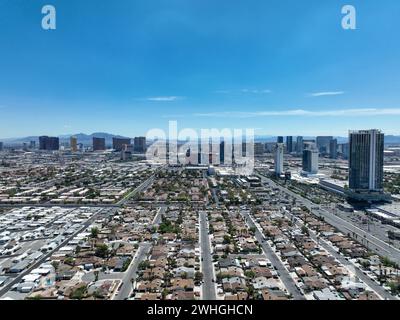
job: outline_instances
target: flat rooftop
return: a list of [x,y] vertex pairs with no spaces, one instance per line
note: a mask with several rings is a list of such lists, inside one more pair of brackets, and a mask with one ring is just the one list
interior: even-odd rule
[[378,209],[383,212],[385,212],[393,215],[398,216],[400,217],[400,202],[394,202],[394,203],[377,206],[375,207]]

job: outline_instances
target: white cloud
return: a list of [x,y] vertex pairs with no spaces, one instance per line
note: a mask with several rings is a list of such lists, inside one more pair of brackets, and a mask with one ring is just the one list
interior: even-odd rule
[[253,94],[267,94],[272,93],[272,91],[268,89],[251,89],[243,88],[245,89],[237,90],[232,90],[234,91],[228,90],[216,90],[215,93],[222,94],[236,93]]
[[243,118],[263,117],[272,116],[297,116],[320,117],[338,117],[345,116],[343,117],[360,116],[375,116],[396,115],[400,115],[400,108],[386,109],[368,108],[363,109],[351,109],[333,110],[315,111],[311,111],[300,109],[294,110],[272,111],[248,112],[223,112],[201,113],[197,113],[193,116],[202,117],[220,117]]
[[152,97],[146,98],[147,101],[158,102],[170,102],[179,100],[183,99],[183,97],[175,96],[161,96],[157,97]]
[[342,91],[328,91],[326,92],[321,92],[311,93],[310,96],[314,97],[329,96],[342,95],[346,92]]
[[242,89],[241,92],[244,93],[262,94],[272,93],[271,92],[271,90],[267,89],[260,90],[258,89]]
[[216,90],[215,93],[220,94],[227,94],[231,92],[230,90]]

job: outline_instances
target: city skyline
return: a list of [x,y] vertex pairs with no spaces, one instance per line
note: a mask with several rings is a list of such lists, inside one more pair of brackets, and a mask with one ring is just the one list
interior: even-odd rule
[[[259,316],[279,302],[279,313],[283,303],[329,301],[398,301],[400,297],[400,85],[400,2],[396,0],[309,1],[277,0],[155,0],[145,1],[123,0],[0,0],[0,301],[58,301],[78,303],[107,301],[132,305],[137,317]],[[115,318],[116,308],[108,308]]]
[[[135,136],[123,135],[117,133],[103,132],[96,132],[90,133],[78,132],[80,133],[59,134],[52,135],[46,134],[22,136],[20,137],[4,138],[0,137],[0,140],[7,144],[12,143],[30,142],[30,140],[37,140],[42,136],[49,136],[56,137],[62,140],[70,141],[70,138],[76,138],[79,140],[103,139],[112,141],[112,138],[125,138],[134,139],[140,137],[144,137],[151,141],[155,139],[148,139],[145,134]],[[382,129],[376,128],[353,129],[347,129],[347,134],[331,136],[319,135],[299,135],[299,134],[283,136],[270,134],[262,135],[254,135],[255,142],[267,142],[265,143],[274,142],[280,138],[294,138],[302,140],[303,139],[331,138],[337,140],[336,143],[341,143],[348,142],[351,132],[359,130],[361,131],[366,130],[378,130],[383,131]],[[395,143],[400,142],[400,135],[391,135],[384,132],[385,136],[391,139],[390,143]],[[200,138],[174,139],[168,139],[168,131],[166,131],[166,140],[189,141],[196,141]],[[215,129],[222,134],[220,135],[211,135],[209,137],[224,139],[223,130]],[[293,151],[295,151],[294,147],[298,141],[293,141],[292,144]],[[242,138],[246,139],[246,134],[243,132]],[[203,128],[198,130],[200,133],[202,129],[207,130],[210,128]],[[287,140],[286,143],[277,141],[287,146]],[[235,136],[236,138],[240,138],[240,136]],[[177,130],[182,129],[178,127]]]
[[75,132],[110,132],[132,137],[144,134],[152,128],[166,129],[169,120],[178,120],[180,128],[254,128],[257,135],[304,135],[347,136],[348,129],[380,128],[388,135],[398,135],[399,93],[400,49],[395,32],[400,26],[397,16],[400,6],[396,1],[386,1],[384,5],[362,1],[352,1],[357,11],[357,30],[341,29],[341,1],[322,3],[316,1],[294,4],[290,1],[255,1],[251,7],[243,0],[231,7],[227,1],[211,2],[154,1],[150,3],[134,3],[124,0],[115,5],[94,6],[94,2],[62,1],[54,0],[53,4],[57,10],[57,30],[45,31],[40,27],[42,1],[6,1],[7,10],[1,10],[0,19],[5,27],[0,29],[0,36],[6,44],[0,54],[0,65],[3,76],[0,80],[0,111],[3,120],[0,135],[1,139],[37,135],[63,135]]

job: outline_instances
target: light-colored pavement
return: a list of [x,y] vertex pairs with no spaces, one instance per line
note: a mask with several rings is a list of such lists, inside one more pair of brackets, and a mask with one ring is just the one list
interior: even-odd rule
[[264,236],[257,227],[253,219],[247,211],[242,210],[241,213],[245,219],[245,220],[249,227],[255,228],[255,236],[257,240],[260,244],[265,254],[268,259],[276,269],[283,283],[289,292],[292,296],[294,300],[305,300],[304,296],[298,288],[295,283],[293,279],[277,255],[273,250],[268,243],[264,241]]
[[136,279],[137,275],[138,268],[141,261],[144,261],[147,257],[153,244],[149,243],[143,243],[139,245],[138,251],[127,270],[124,275],[121,288],[114,298],[116,300],[123,300],[128,299],[133,289],[133,284]]
[[150,177],[142,183],[136,188],[117,203],[120,206],[125,204],[133,197],[137,194],[143,191],[149,187],[154,181],[155,177],[155,175],[153,175]]
[[[386,300],[398,300],[388,292],[381,286],[375,282],[371,278],[364,274],[362,270],[355,265],[349,261],[342,255],[335,250],[331,245],[324,240],[318,238],[316,233],[312,230],[308,228],[310,237],[316,242],[323,248],[327,251],[343,265],[355,272],[357,277],[359,278],[373,290],[381,297]],[[305,224],[299,220],[296,221],[296,225],[301,228]],[[290,218],[295,218],[292,214]]]
[[200,253],[201,260],[201,264],[203,276],[202,293],[202,300],[216,300],[215,282],[213,282],[214,276],[214,267],[212,263],[211,249],[210,245],[209,232],[207,217],[207,213],[201,210],[200,214],[200,237],[201,255]]
[[397,249],[383,241],[377,238],[371,233],[365,231],[345,220],[337,216],[333,213],[316,205],[309,200],[276,183],[270,179],[262,175],[258,174],[262,181],[267,183],[294,197],[299,202],[308,207],[313,214],[319,217],[323,217],[326,222],[339,230],[343,233],[350,236],[354,239],[365,245],[370,250],[382,256],[388,257],[391,260],[400,264],[400,250]]
[[156,214],[152,222],[153,226],[155,224],[159,225],[162,221],[162,216],[165,214],[166,210],[169,207],[166,205],[161,205]]
[[[123,300],[129,298],[132,292],[133,288],[132,283],[136,280],[139,264],[146,259],[149,254],[152,247],[152,243],[141,243],[135,256],[128,269],[121,278],[122,280],[122,285],[118,293],[114,297],[115,300]],[[157,212],[152,222],[152,223],[157,225],[161,223],[163,214],[165,213],[168,207],[167,205],[162,205]]]
[[[319,244],[320,245],[339,261],[342,265],[348,266],[352,266],[353,269],[356,274],[356,276],[360,279],[365,283],[380,296],[384,299],[387,300],[396,300],[398,299],[393,296],[381,286],[373,281],[373,280],[366,275],[358,268],[353,264],[350,263],[345,257],[341,255],[337,252],[329,245],[323,241],[320,241]],[[317,240],[316,239],[315,235],[310,236],[315,240]]]
[[86,221],[78,230],[69,236],[59,245],[53,250],[44,255],[37,261],[24,271],[22,272],[10,282],[0,290],[0,297],[4,295],[8,291],[16,284],[20,282],[24,276],[28,274],[33,270],[39,267],[42,263],[46,261],[47,258],[51,257],[52,254],[57,251],[62,247],[66,245],[71,240],[79,233],[86,229],[90,225],[94,222],[102,210],[100,209],[95,213],[88,219]]

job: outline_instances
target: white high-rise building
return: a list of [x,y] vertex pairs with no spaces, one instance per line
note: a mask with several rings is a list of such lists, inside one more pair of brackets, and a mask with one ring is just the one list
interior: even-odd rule
[[276,144],[275,153],[275,172],[278,176],[279,175],[283,174],[283,166],[284,148],[284,144],[282,143],[278,143]]

